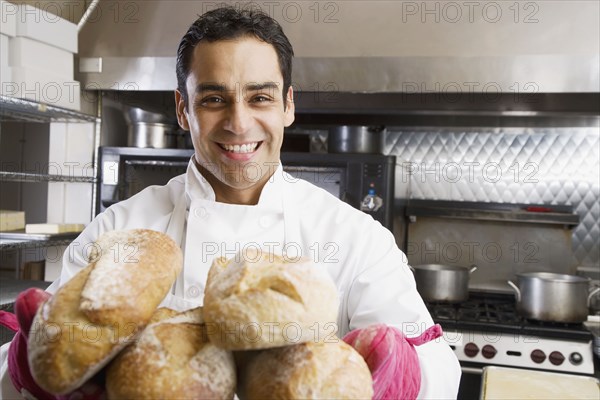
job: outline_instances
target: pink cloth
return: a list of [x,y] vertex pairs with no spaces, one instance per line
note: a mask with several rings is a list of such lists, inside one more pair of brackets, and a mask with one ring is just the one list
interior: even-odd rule
[[15,314],[2,311],[0,315],[0,324],[16,332],[8,351],[8,368],[11,381],[16,389],[25,396],[26,392],[39,400],[66,400],[70,399],[87,400],[97,400],[105,398],[103,375],[99,374],[90,381],[86,382],[82,387],[71,393],[61,396],[52,395],[39,387],[31,375],[28,363],[27,351],[28,334],[35,315],[38,309],[51,295],[40,289],[32,288],[20,293],[15,302]]
[[418,337],[409,338],[396,328],[382,324],[370,326],[364,329],[357,329],[347,334],[342,340],[354,347],[364,358],[372,374],[374,394],[373,399],[416,399],[420,389],[421,374],[418,356],[414,347],[438,338],[442,335],[442,328],[437,324],[429,328]]

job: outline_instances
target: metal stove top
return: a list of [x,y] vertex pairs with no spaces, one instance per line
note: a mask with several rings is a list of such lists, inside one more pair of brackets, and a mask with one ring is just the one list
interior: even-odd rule
[[582,323],[564,323],[537,321],[524,318],[517,312],[515,299],[514,295],[495,293],[470,292],[468,300],[459,304],[439,303],[425,303],[435,322],[439,323],[444,329],[471,330],[489,332],[510,333],[578,341],[588,341],[594,337]]
[[516,308],[516,302],[513,295],[501,293],[470,292],[468,300],[459,304],[437,303],[426,303],[434,321],[443,327],[444,337],[454,351],[461,364],[472,366],[499,365],[562,372],[585,374],[594,374],[592,346],[593,335],[583,323],[575,324],[556,323],[528,320],[520,316]]

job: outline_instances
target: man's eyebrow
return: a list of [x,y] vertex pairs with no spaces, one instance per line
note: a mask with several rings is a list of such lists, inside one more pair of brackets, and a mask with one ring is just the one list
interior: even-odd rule
[[225,85],[216,83],[209,82],[207,83],[201,83],[197,85],[196,90],[197,93],[205,92],[210,91],[226,91],[227,89]]
[[251,83],[247,84],[244,86],[245,90],[252,91],[258,91],[266,89],[278,89],[279,85],[275,82],[264,82],[262,83]]
[[[204,83],[197,84],[196,91],[197,93],[208,92],[223,92],[232,91],[232,89],[229,89],[223,84],[211,82]],[[244,86],[244,91],[258,91],[268,89],[277,90],[279,87],[278,83],[274,82],[263,82],[261,83],[249,83]]]

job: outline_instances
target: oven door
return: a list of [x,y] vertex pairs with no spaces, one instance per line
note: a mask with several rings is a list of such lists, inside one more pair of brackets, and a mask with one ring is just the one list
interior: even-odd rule
[[193,150],[161,149],[130,148],[122,147],[100,147],[99,152],[99,160],[100,166],[96,197],[96,212],[101,213],[113,204],[131,197],[147,187],[153,185],[164,185],[173,177],[185,173]]
[[460,361],[462,374],[457,399],[480,399],[483,369],[482,369],[481,365]]

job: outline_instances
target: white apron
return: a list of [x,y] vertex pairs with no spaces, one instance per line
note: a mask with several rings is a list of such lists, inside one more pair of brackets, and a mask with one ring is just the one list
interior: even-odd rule
[[[208,272],[214,259],[218,257],[232,258],[253,248],[281,255],[285,250],[291,259],[306,253],[301,241],[298,214],[291,195],[284,190],[282,171],[281,165],[275,172],[271,181],[265,186],[258,205],[253,206],[219,203],[211,199],[199,198],[190,198],[186,195],[177,200],[170,220],[166,232],[181,247],[184,254],[184,267],[173,288],[161,305],[184,311],[202,305]],[[200,186],[200,182],[187,183]],[[194,197],[193,187],[189,194]],[[185,207],[189,200],[189,208]]]

